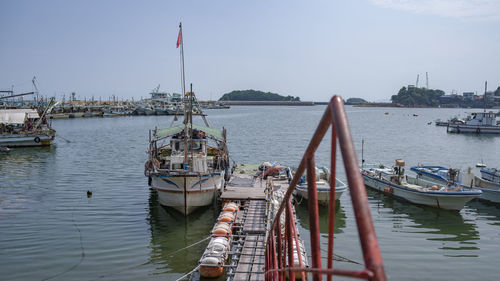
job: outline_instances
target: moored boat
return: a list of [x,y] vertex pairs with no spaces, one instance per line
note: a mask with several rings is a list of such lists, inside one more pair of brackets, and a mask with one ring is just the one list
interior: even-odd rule
[[397,159],[394,167],[390,168],[380,165],[363,165],[362,174],[366,186],[374,189],[380,192],[418,204],[426,205],[443,209],[452,210],[461,210],[467,202],[480,196],[482,192],[477,189],[469,189],[459,185],[449,186],[428,181],[404,174],[404,169],[405,163],[402,159]]
[[452,133],[464,133],[487,134],[500,134],[500,126],[496,120],[496,114],[491,111],[489,112],[478,112],[472,113],[467,118],[464,123],[450,123],[447,128],[447,132]]
[[[327,168],[323,167],[319,168],[316,167],[316,183],[318,203],[322,205],[328,205],[331,188],[330,185],[330,172]],[[300,181],[295,190],[296,195],[308,200],[308,186],[304,175]],[[337,178],[335,178],[335,199],[339,200],[341,196],[348,188],[346,184]]]
[[46,111],[40,116],[36,110],[30,109],[2,109],[0,112],[0,146],[9,147],[43,146],[50,146],[51,142],[54,140],[56,131],[52,129],[45,115],[47,111]]

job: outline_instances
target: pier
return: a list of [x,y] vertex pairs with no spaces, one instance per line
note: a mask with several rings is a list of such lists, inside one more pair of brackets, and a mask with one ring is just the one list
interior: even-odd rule
[[[253,281],[274,280],[279,281],[299,279],[303,281],[309,280],[321,281],[325,274],[327,281],[331,281],[333,276],[336,275],[368,280],[386,280],[383,263],[370,212],[366,191],[361,175],[348,124],[344,106],[340,97],[335,96],[330,101],[294,175],[291,173],[290,169],[276,168],[255,170],[255,167],[241,167],[233,172],[233,177],[225,188],[220,197],[223,202],[238,202],[240,207],[232,223],[232,229],[227,236],[230,241],[230,250],[226,252],[227,264],[219,262],[217,267],[227,269],[226,275],[227,281]],[[334,245],[333,241],[335,221],[335,181],[338,142],[345,168],[364,261],[364,268],[359,271],[333,268]],[[315,152],[331,125],[331,166],[330,185],[332,189],[329,196],[328,243],[326,255],[322,255],[320,239],[319,218],[315,165]],[[307,176],[309,220],[310,227],[309,248],[306,253],[305,244],[299,236],[292,201],[292,194],[300,179],[305,172]],[[325,257],[327,261],[326,267],[321,262]],[[275,169],[273,173],[266,173],[272,169]]]

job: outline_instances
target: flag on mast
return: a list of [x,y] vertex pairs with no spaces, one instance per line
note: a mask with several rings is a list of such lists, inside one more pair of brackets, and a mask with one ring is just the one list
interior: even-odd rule
[[177,41],[176,48],[178,48],[180,46],[182,38],[182,28],[180,23],[179,28],[180,28],[179,31]]

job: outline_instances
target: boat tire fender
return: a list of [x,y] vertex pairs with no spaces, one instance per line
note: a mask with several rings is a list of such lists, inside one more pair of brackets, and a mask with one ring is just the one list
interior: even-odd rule
[[151,186],[152,180],[151,176],[149,176],[148,179],[148,185]]
[[38,136],[34,138],[34,142],[36,143],[40,143],[40,139]]
[[477,134],[480,134],[480,128],[477,128],[476,131]]

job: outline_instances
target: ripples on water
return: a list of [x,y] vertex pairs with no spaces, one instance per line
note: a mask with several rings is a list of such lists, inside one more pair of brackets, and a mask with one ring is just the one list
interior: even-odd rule
[[[59,135],[72,142],[58,138],[54,147],[17,149],[8,154],[0,154],[0,268],[3,280],[175,280],[195,267],[208,241],[204,241],[184,250],[178,251],[207,237],[217,214],[212,207],[202,209],[186,219],[173,211],[160,207],[157,202],[156,193],[150,190],[143,174],[148,140],[148,129],[169,126],[172,116],[55,120],[53,124]],[[500,209],[498,205],[474,201],[459,213],[413,205],[369,191],[369,202],[388,277],[393,280],[496,280],[499,274],[498,263],[500,256]],[[482,160],[491,166],[500,167],[500,137],[446,134],[445,128],[426,124],[438,118],[444,119],[465,112],[457,109],[399,109],[346,107],[357,152],[361,155],[361,139],[365,140],[364,156],[367,162],[392,163],[395,158],[405,158],[408,167],[420,163],[466,168]],[[209,110],[209,120],[214,127],[227,127],[231,157],[238,163],[259,163],[265,161],[275,161],[292,166],[297,166],[324,110],[323,106],[309,107],[234,107],[228,110]],[[363,261],[349,195],[345,193],[336,207],[335,249],[337,254],[357,262]],[[301,236],[308,239],[308,215],[305,201],[296,207]],[[323,251],[327,248],[327,209],[320,208],[320,227]],[[324,142],[316,154],[316,164],[329,165],[329,142]],[[339,268],[360,269],[356,263],[334,262]],[[345,181],[345,173],[338,158],[338,176]],[[93,190],[93,196],[87,199],[86,190]]]

